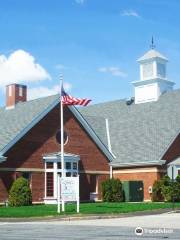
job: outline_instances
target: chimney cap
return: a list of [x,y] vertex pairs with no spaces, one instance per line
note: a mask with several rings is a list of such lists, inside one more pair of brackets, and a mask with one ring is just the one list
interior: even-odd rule
[[11,86],[19,86],[25,88],[27,88],[27,86],[23,84],[11,83],[12,84],[7,84],[6,87]]

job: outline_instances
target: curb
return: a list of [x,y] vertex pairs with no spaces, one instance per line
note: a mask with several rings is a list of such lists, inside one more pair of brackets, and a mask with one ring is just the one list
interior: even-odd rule
[[36,217],[24,218],[0,218],[0,222],[2,223],[28,222],[40,222],[51,221],[49,222],[58,221],[68,221],[83,220],[87,220],[106,219],[120,218],[129,217],[141,216],[154,215],[167,213],[171,214],[172,213],[180,213],[180,209],[178,209],[174,211],[170,211],[170,209],[157,209],[155,210],[139,211],[131,213],[110,214],[106,214],[92,215],[94,214],[88,215],[83,215],[81,214],[77,215],[57,216]]

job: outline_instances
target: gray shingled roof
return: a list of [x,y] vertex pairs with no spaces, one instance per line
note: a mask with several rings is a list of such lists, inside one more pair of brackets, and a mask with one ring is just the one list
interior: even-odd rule
[[[104,103],[92,105],[78,109],[86,120],[91,126],[102,141],[107,147],[107,137],[106,132],[105,119],[108,118],[109,123],[112,151],[115,155],[114,164],[120,163],[124,164],[129,163],[135,163],[159,161],[167,149],[170,143],[174,140],[180,129],[180,90],[176,90],[174,91],[163,94],[157,102],[127,105],[125,100],[120,100]],[[37,99],[16,105],[15,109],[7,110],[4,108],[0,108],[0,153],[6,145],[10,142],[25,128],[41,113],[57,100],[59,96],[55,95],[49,97]]]
[[[127,105],[125,100],[120,100],[104,103],[92,105],[85,108],[81,108],[80,111],[87,120],[91,122],[92,127],[93,127],[97,133],[101,127],[102,129],[102,123],[96,120],[96,116],[103,118],[108,118],[109,121],[110,135],[112,150],[116,157],[113,163],[120,163],[124,164],[127,163],[159,161],[176,136],[179,132],[180,126],[180,90],[175,90],[164,94],[163,94],[157,102]],[[100,134],[101,140],[102,138],[106,144],[106,136]]]
[[58,98],[58,95],[48,97],[44,98],[40,98],[35,100],[24,102],[18,103],[14,109],[5,109],[5,107],[1,108],[0,109],[0,151],[2,151],[5,146],[11,141],[26,127],[42,112]]

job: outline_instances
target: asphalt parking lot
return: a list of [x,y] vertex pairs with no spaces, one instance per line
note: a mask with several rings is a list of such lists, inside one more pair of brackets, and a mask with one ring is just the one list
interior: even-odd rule
[[[164,214],[145,216],[139,216],[108,219],[84,220],[62,221],[53,220],[45,221],[23,222],[0,222],[0,239],[4,240],[9,239],[25,240],[60,239],[66,240],[67,239],[84,239],[88,240],[93,239],[101,240],[134,239],[146,239],[150,240],[161,239],[180,239],[180,213],[168,213]],[[135,230],[138,226],[143,230],[138,231],[138,236]]]

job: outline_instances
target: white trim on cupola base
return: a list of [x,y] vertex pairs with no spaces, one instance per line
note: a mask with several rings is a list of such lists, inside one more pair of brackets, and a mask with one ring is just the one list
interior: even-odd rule
[[140,81],[132,82],[135,88],[135,104],[144,103],[148,102],[157,101],[162,94],[168,91],[169,91],[173,90],[174,82],[169,81],[164,79],[158,78],[154,78],[156,79],[151,79]]

